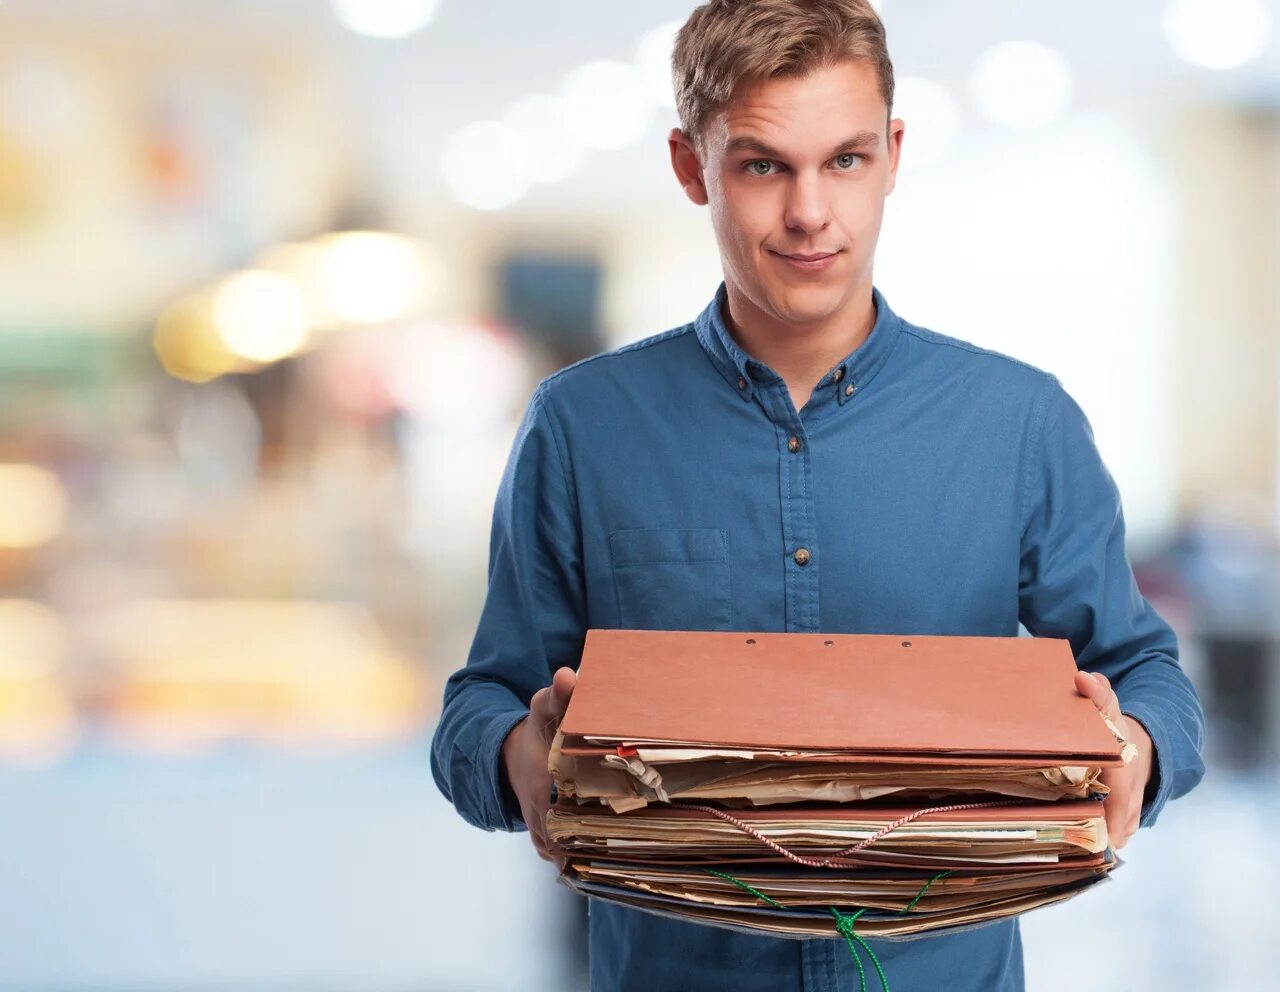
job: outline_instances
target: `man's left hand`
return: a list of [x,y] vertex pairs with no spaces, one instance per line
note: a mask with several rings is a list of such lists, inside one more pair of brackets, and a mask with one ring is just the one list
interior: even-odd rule
[[1114,849],[1122,848],[1138,829],[1146,789],[1151,775],[1153,744],[1147,732],[1140,722],[1121,713],[1118,699],[1105,676],[1080,670],[1075,673],[1075,687],[1079,693],[1091,699],[1097,707],[1116,727],[1123,736],[1137,747],[1137,755],[1126,765],[1102,769],[1101,782],[1111,790],[1104,800],[1104,809],[1110,843]]

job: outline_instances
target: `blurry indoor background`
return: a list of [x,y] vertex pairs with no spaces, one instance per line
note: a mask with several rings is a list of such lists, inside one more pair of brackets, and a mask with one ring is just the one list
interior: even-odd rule
[[[670,40],[691,0],[0,0],[0,986],[16,989],[517,990],[584,987],[583,907],[521,836],[470,829],[435,790],[427,757],[444,678],[464,661],[484,593],[491,503],[517,420],[537,379],[572,360],[690,321],[714,293],[721,272],[707,212],[686,201],[668,166]],[[906,137],[900,182],[887,204],[875,281],[905,318],[1054,370],[1085,409],[1124,498],[1132,560],[1144,592],[1180,633],[1184,663],[1209,711],[1208,776],[1122,852],[1127,864],[1103,890],[1024,918],[1030,989],[1264,989],[1280,974],[1280,862],[1267,832],[1280,821],[1280,621],[1277,556],[1280,430],[1280,2],[1272,0],[883,1]]]

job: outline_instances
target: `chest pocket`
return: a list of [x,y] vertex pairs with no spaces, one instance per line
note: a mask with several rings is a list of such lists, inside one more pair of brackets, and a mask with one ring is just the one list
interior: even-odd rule
[[610,534],[609,544],[620,626],[625,629],[678,630],[731,630],[732,608],[728,531],[714,528],[621,529]]

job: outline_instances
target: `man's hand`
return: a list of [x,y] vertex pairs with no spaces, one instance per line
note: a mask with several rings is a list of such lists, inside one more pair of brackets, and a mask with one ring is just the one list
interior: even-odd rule
[[513,728],[503,743],[502,752],[509,782],[519,801],[522,818],[528,827],[534,846],[540,857],[556,864],[558,869],[562,869],[566,860],[546,836],[545,821],[550,802],[551,780],[548,765],[550,746],[560,722],[564,715],[576,681],[576,671],[562,666],[554,674],[552,684],[539,690],[531,699],[530,714]]
[[1140,722],[1121,713],[1118,699],[1105,676],[1080,670],[1075,673],[1075,687],[1079,693],[1091,699],[1097,707],[1116,727],[1123,736],[1137,747],[1137,756],[1124,766],[1102,769],[1101,780],[1111,790],[1104,800],[1104,810],[1111,847],[1120,849],[1138,829],[1145,791],[1151,774],[1153,747],[1150,737]]

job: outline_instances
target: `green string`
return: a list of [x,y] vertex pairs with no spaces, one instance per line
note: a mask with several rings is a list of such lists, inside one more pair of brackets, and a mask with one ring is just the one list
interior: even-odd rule
[[889,992],[886,976],[874,952],[861,936],[854,931],[853,925],[860,916],[866,912],[866,908],[860,909],[852,915],[846,916],[833,907],[829,907],[834,917],[837,931],[845,938],[859,972],[860,992],[866,992],[866,981],[865,970],[854,942],[865,949],[877,971],[884,992]]
[[[862,908],[850,915],[843,914],[834,907],[828,907],[835,919],[836,930],[845,939],[859,972],[859,992],[866,992],[866,980],[865,969],[857,949],[859,945],[865,950],[877,972],[883,992],[890,992],[886,976],[876,954],[863,937],[854,930],[854,924],[870,907]],[[703,871],[731,882],[773,907],[785,910],[793,908],[783,905],[752,886],[726,873],[712,869],[703,869]],[[943,870],[928,880],[909,903],[896,915],[903,916],[908,914],[934,882],[950,874],[950,870]]]

